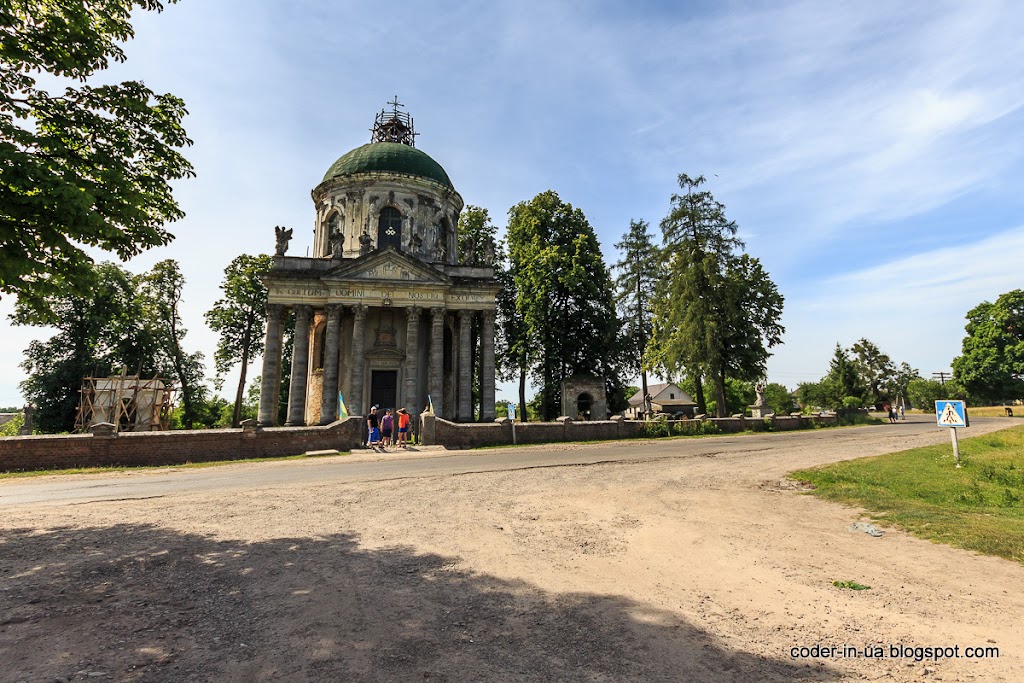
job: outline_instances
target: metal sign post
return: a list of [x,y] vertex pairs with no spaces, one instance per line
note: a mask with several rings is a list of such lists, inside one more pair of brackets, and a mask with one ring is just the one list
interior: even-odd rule
[[515,407],[514,403],[510,402],[508,404],[508,415],[511,421],[512,435],[513,445],[516,445],[515,422]]
[[954,457],[956,462],[956,468],[961,468],[961,463],[958,442],[957,427],[969,427],[969,421],[964,400],[939,400],[935,402],[937,423],[940,426],[950,427],[950,431]]

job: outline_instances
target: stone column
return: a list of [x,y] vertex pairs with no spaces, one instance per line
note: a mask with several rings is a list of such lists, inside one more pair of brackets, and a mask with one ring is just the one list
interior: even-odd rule
[[296,305],[294,308],[296,317],[295,324],[293,351],[286,426],[303,426],[305,422],[305,410],[308,374],[309,370],[310,334],[310,327],[312,312],[311,305]]
[[418,341],[420,318],[422,309],[416,306],[411,306],[406,309],[407,321],[405,371],[405,379],[404,404],[407,410],[414,416],[420,414],[422,407],[419,403],[418,392],[418,368],[417,364],[419,340]]
[[479,379],[481,395],[481,419],[485,422],[493,421],[496,417],[495,406],[495,367],[494,344],[494,325],[495,315],[494,311],[483,311],[482,315],[481,338],[481,366]]
[[473,311],[463,310],[459,312],[459,346],[458,369],[458,420],[467,422],[472,420],[471,386],[472,372],[472,360],[470,347],[471,329],[474,313]]
[[339,353],[341,306],[336,304],[326,305],[327,323],[324,343],[325,351],[321,409],[321,425],[329,424],[338,418]]
[[351,415],[364,415],[363,404],[363,396],[365,353],[365,321],[367,313],[367,307],[359,303],[353,307],[354,318],[352,352],[352,368],[349,409]]
[[443,402],[444,338],[444,324],[446,309],[441,307],[431,309],[431,346],[429,366],[429,390],[435,413],[438,417],[443,417],[444,406]]
[[286,308],[280,304],[268,304],[266,308],[267,312],[267,327],[261,379],[261,388],[258,420],[259,426],[273,426],[277,424],[278,405],[280,389],[280,381],[283,325]]

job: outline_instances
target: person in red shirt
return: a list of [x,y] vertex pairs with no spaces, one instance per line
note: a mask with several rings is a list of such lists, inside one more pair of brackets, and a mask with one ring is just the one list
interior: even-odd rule
[[403,448],[407,447],[408,434],[410,421],[410,416],[404,407],[398,409],[398,447]]

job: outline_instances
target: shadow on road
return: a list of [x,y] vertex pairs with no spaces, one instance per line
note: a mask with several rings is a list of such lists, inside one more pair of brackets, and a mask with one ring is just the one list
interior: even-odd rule
[[3,680],[230,681],[770,681],[828,681],[839,677],[832,671],[739,651],[671,613],[620,597],[579,593],[554,595],[527,584],[460,570],[458,558],[418,554],[406,548],[367,549],[345,532],[317,539],[282,539],[253,543],[222,541],[148,525],[120,525],[107,528],[16,529],[0,534],[0,661],[5,662]]

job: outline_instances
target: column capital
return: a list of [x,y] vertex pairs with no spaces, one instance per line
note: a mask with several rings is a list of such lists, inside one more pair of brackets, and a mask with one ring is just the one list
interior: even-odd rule
[[447,309],[442,306],[440,307],[434,307],[430,308],[430,312],[434,319],[439,319],[443,320],[443,318],[447,312]]
[[324,305],[324,309],[329,318],[333,316],[340,316],[342,314],[344,307],[342,304],[333,303]]
[[365,305],[361,304],[356,304],[352,306],[353,314],[357,321],[361,321],[365,320],[367,313],[368,309]]
[[269,317],[275,317],[275,318],[283,316],[287,308],[287,305],[278,303],[268,303],[266,306],[266,312]]
[[495,310],[484,310],[480,311],[482,318],[482,322],[485,324],[493,324],[495,320],[496,314]]
[[414,320],[418,320],[423,310],[420,306],[412,305],[405,308],[408,320],[412,321]]
[[297,316],[299,315],[303,315],[307,316],[312,314],[312,306],[308,304],[294,304],[293,308]]
[[471,321],[476,311],[470,310],[459,310],[458,315],[461,322]]

